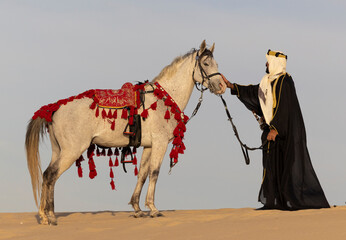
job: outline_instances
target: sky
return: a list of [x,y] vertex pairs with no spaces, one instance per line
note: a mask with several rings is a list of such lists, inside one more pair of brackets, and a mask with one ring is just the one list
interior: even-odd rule
[[[34,112],[42,106],[80,93],[90,89],[118,89],[126,82],[151,80],[176,57],[198,47],[205,38],[208,45],[216,44],[214,55],[220,70],[231,82],[246,85],[259,83],[265,72],[265,54],[268,49],[284,51],[288,56],[287,72],[291,74],[294,80],[306,127],[309,153],[316,172],[330,205],[345,205],[346,201],[346,150],[345,146],[346,98],[344,93],[346,86],[344,67],[346,52],[346,2],[339,0],[322,1],[318,0],[263,1],[247,0],[207,1],[203,0],[165,1],[131,1],[89,0],[33,1],[1,0],[0,5],[0,109],[1,113],[0,136],[0,212],[30,212],[37,211],[32,192],[24,148],[24,140],[27,124]],[[257,201],[262,175],[261,152],[250,152],[251,164],[246,165],[219,98],[208,92],[196,117],[188,124],[184,142],[187,149],[169,175],[169,162],[168,153],[164,158],[157,186],[155,202],[157,207],[162,210],[262,207]],[[128,204],[136,183],[136,178],[131,173],[125,174],[119,167],[116,174],[117,191],[110,190],[108,160],[104,158],[95,159],[98,175],[93,181],[86,177],[78,178],[77,169],[73,166],[60,177],[55,188],[55,210],[59,212],[65,211],[132,211]],[[250,146],[259,146],[261,132],[252,114],[228,90],[224,95],[242,140]],[[49,165],[51,152],[49,139],[45,138],[40,147],[43,170]],[[190,115],[198,101],[199,93],[195,90],[184,113]],[[147,185],[145,184],[140,204],[143,209]]]

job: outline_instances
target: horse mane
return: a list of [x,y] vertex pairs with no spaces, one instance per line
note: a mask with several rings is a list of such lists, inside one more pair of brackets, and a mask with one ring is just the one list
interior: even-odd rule
[[158,76],[156,76],[153,80],[153,82],[155,82],[161,79],[165,76],[165,77],[169,77],[173,75],[177,70],[177,65],[178,65],[184,60],[189,57],[197,51],[198,50],[193,48],[188,52],[185,54],[181,56],[176,57],[172,62],[172,63],[168,65],[162,69]]

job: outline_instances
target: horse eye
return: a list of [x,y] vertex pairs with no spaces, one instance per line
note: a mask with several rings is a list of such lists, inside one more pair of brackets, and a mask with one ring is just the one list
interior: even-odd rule
[[204,63],[205,66],[209,66],[209,64],[208,63]]

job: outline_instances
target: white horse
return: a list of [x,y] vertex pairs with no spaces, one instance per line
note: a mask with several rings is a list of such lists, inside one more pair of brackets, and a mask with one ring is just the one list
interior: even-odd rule
[[[51,123],[39,117],[29,122],[26,135],[26,143],[27,161],[36,203],[38,207],[38,199],[41,195],[39,214],[42,224],[58,224],[54,212],[54,187],[57,180],[83,153],[92,143],[104,147],[126,147],[129,143],[129,137],[122,133],[128,121],[120,118],[115,120],[115,129],[111,130],[108,122],[101,118],[95,118],[95,110],[90,109],[93,100],[89,98],[76,99],[62,106],[53,114]],[[183,56],[178,57],[169,65],[164,68],[161,72],[151,83],[158,82],[174,100],[182,111],[185,109],[193,90],[195,82],[201,83],[215,94],[223,94],[226,88],[221,74],[218,73],[218,66],[212,55],[215,44],[208,50],[204,40],[198,50],[192,50]],[[173,131],[178,124],[174,118],[167,120],[163,118],[167,108],[162,101],[157,101],[157,110],[151,112],[146,120],[142,122],[142,137],[141,146],[144,147],[139,170],[137,184],[129,204],[131,204],[135,212],[135,217],[145,216],[138,205],[143,185],[149,175],[149,184],[145,202],[145,206],[149,208],[151,217],[161,216],[154,203],[155,188],[159,173],[161,164],[169,142],[173,139]],[[48,128],[52,149],[52,157],[49,165],[42,175],[39,153],[39,145],[40,137]],[[145,106],[149,106],[158,99],[151,93],[145,95]],[[144,89],[151,90],[151,86],[147,85]],[[144,109],[140,108],[139,113]]]

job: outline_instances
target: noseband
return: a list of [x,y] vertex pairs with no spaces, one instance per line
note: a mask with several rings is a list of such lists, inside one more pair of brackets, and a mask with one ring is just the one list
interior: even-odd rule
[[[223,75],[219,72],[213,73],[209,75],[207,75],[207,74],[203,68],[201,62],[202,57],[204,56],[208,56],[213,57],[213,55],[211,51],[207,49],[201,54],[201,56],[197,55],[200,53],[197,51],[195,66],[193,70],[193,72],[192,77],[195,83],[196,89],[202,93],[209,88],[210,84],[210,78],[217,75]],[[199,82],[195,80],[194,75],[197,65],[197,63],[199,68],[201,76],[202,76],[202,83],[199,83]],[[203,84],[206,82],[207,83],[207,87],[203,87],[205,86]],[[200,88],[199,86],[200,84]]]

